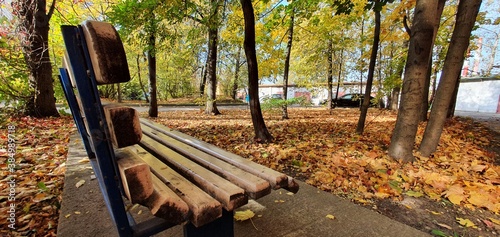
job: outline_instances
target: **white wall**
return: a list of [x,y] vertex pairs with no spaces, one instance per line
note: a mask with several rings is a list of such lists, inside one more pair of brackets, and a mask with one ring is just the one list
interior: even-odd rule
[[499,101],[500,91],[500,80],[485,80],[483,81],[475,81],[471,82],[463,81],[460,84],[458,93],[456,106],[455,110],[459,110],[475,112],[483,112],[496,113]]

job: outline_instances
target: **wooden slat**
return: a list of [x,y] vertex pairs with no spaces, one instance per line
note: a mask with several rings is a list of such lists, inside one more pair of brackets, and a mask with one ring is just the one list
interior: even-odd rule
[[142,127],[144,134],[154,139],[164,145],[181,154],[190,158],[197,163],[244,189],[246,193],[250,198],[257,199],[270,193],[271,188],[268,182],[235,166],[228,163],[202,151],[196,149],[186,144],[172,138],[166,135],[156,131],[149,127],[144,126]]
[[121,149],[116,149],[115,154],[117,161],[118,167],[124,188],[125,194],[129,200],[133,203],[137,203],[144,204],[145,200],[149,198],[153,193],[153,185],[150,171],[149,166],[130,150],[126,148]]
[[144,136],[140,142],[141,146],[169,165],[178,172],[223,204],[223,206],[226,210],[230,211],[243,205],[248,202],[248,197],[244,195],[244,190],[192,161],[187,158],[168,148],[147,136]]
[[141,139],[142,135],[141,127],[138,114],[136,110],[132,108],[124,106],[113,104],[108,104],[103,107],[106,120],[110,133],[110,137],[111,141],[114,146],[119,148],[128,146],[138,144]]
[[153,173],[182,199],[189,207],[191,213],[190,220],[197,227],[213,221],[220,217],[222,214],[222,205],[202,190],[179,174],[154,156],[138,145],[134,145],[129,147],[142,158],[141,159],[149,165]]
[[148,199],[145,204],[150,210],[152,214],[156,216],[167,220],[171,223],[179,224],[184,221],[188,219],[190,212],[188,204],[181,199],[181,198],[156,176],[152,174],[152,179],[154,190],[153,194]]
[[84,22],[81,26],[82,26],[83,31],[95,75],[95,80],[98,85],[126,82],[130,80],[130,75],[124,48],[119,35],[113,26],[109,23],[89,20]]
[[233,154],[215,146],[174,130],[160,124],[144,119],[140,119],[142,125],[146,125],[168,136],[201,150],[237,167],[270,182],[272,188],[277,189],[288,186],[288,176],[264,166],[260,165],[235,154]]

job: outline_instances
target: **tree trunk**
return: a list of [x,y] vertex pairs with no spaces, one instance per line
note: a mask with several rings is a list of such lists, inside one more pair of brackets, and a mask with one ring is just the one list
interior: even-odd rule
[[457,78],[457,82],[455,88],[450,104],[448,108],[447,118],[452,118],[454,115],[455,111],[456,101],[457,99],[460,82],[460,78]]
[[147,55],[148,63],[149,81],[150,85],[149,90],[150,97],[149,112],[148,110],[149,117],[157,117],[158,115],[157,93],[156,70],[155,44],[155,33],[152,33],[149,38],[149,50]]
[[137,68],[138,72],[138,76],[139,84],[143,93],[145,97],[146,103],[149,103],[149,98],[144,86],[142,82],[141,72],[140,61],[140,55],[138,54],[136,58]]
[[[207,70],[206,70],[208,63],[208,55],[207,58],[205,65],[202,69],[201,79],[199,89],[199,94],[200,98],[203,98],[205,91],[205,87],[207,76]],[[207,55],[209,54],[207,51]]]
[[437,1],[433,0],[417,0],[415,9],[414,22],[413,26],[411,30],[410,43],[408,51],[408,57],[406,63],[400,107],[398,113],[396,124],[391,140],[391,143],[388,151],[390,157],[407,162],[414,160],[413,153],[413,148],[420,118],[419,116],[421,110],[422,96],[431,48],[432,41],[435,24],[434,20],[437,13]]
[[208,48],[209,56],[207,66],[207,99],[206,103],[205,114],[209,114],[216,115],[220,114],[217,108],[216,103],[216,94],[217,80],[216,75],[217,53],[217,46],[218,30],[216,25],[209,25],[209,35],[208,33],[209,40]]
[[[431,81],[432,67],[433,62],[432,59],[433,55],[432,54],[433,51],[431,49],[431,54],[429,58],[429,64],[428,69],[426,75],[426,79],[424,87],[424,91],[422,95],[422,108],[420,116],[421,121],[427,121],[427,116],[429,108],[429,93]],[[432,41],[432,47],[434,46],[435,40],[440,24],[440,20],[442,13],[443,12],[446,0],[439,0],[438,5],[437,12],[434,23],[435,25]]]
[[[328,91],[327,103],[328,109],[330,114],[332,114],[332,109],[334,108],[332,99],[333,91],[333,41],[329,38],[328,43],[327,59],[328,63],[327,81]],[[338,95],[338,90],[337,93]]]
[[117,99],[118,103],[122,103],[122,96],[121,87],[119,83],[117,83],[117,97],[118,97]]
[[258,87],[258,68],[255,45],[255,19],[254,12],[251,0],[240,0],[244,16],[245,26],[245,30],[244,47],[247,60],[249,85],[250,107],[251,115],[255,133],[255,140],[258,142],[268,143],[273,141],[274,139],[267,129],[262,114],[260,106]]
[[21,30],[23,46],[23,52],[29,71],[29,86],[33,93],[27,104],[27,114],[36,117],[42,117],[59,116],[55,103],[53,84],[52,71],[48,46],[49,21],[56,5],[54,0],[49,11],[46,15],[46,0],[28,0],[17,2],[19,5],[19,16],[21,19]]
[[234,78],[233,85],[231,93],[231,96],[233,100],[236,100],[236,97],[238,88],[239,80],[239,76],[241,65],[240,61],[241,53],[241,46],[238,46],[238,50],[235,65],[235,73]]
[[370,98],[371,90],[373,82],[375,67],[378,51],[380,36],[381,15],[379,10],[374,10],[375,16],[375,25],[373,42],[371,55],[370,59],[368,75],[366,85],[365,92],[363,100],[361,107],[361,111],[356,130],[356,134],[362,134],[364,130],[367,112],[370,104]]
[[288,82],[289,74],[290,60],[293,38],[294,14],[294,10],[293,8],[290,18],[288,33],[288,38],[287,49],[284,68],[283,87],[283,98],[284,102],[282,106],[282,117],[283,119],[287,119],[289,118],[288,114],[286,100],[287,102]]
[[[338,98],[339,91],[342,78],[341,79],[342,74],[343,62],[343,53],[344,49],[342,48],[340,52],[340,61],[338,65],[339,65],[338,74],[336,90],[335,100],[339,99]],[[333,65],[332,66],[333,68]]]
[[401,89],[398,85],[397,87],[393,88],[391,93],[390,106],[390,110],[394,110],[394,111],[398,110],[399,104],[399,97]]
[[455,90],[458,78],[460,78],[460,73],[463,65],[465,53],[469,45],[469,41],[481,3],[481,0],[463,0],[459,2],[455,25],[448,51],[444,64],[443,69],[435,99],[431,112],[429,121],[425,130],[422,142],[419,150],[423,156],[428,156],[435,151],[438,145],[447,115],[448,109]]

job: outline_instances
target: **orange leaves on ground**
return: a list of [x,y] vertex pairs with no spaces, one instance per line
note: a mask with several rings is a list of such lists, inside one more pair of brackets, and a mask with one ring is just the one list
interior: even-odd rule
[[[12,117],[0,125],[0,181],[0,206],[0,226],[5,226],[0,231],[0,236],[55,236],[64,178],[66,157],[68,150],[68,143],[71,132],[75,131],[72,118],[68,117],[41,119],[26,117]],[[14,137],[16,146],[14,174],[7,168],[9,155],[5,149],[8,145],[7,137]],[[15,204],[16,231],[11,232],[7,225],[11,223],[7,221],[7,209],[11,204]],[[7,180],[15,180],[15,201],[9,200],[10,195]],[[9,134],[7,126],[16,126]]]
[[[416,152],[416,161],[409,164],[402,164],[389,158],[386,152],[388,148],[396,117],[395,113],[383,110],[370,110],[367,119],[367,126],[363,135],[354,134],[359,112],[355,109],[335,109],[332,116],[324,109],[302,108],[304,109],[289,108],[290,119],[282,120],[280,114],[264,113],[266,125],[276,140],[271,144],[259,144],[254,142],[253,137],[254,133],[249,110],[226,110],[219,116],[205,115],[196,111],[184,111],[161,113],[157,121],[172,128],[196,137],[271,168],[287,172],[305,180],[310,184],[337,194],[345,194],[353,199],[363,203],[368,202],[370,198],[393,198],[402,199],[406,195],[414,197],[426,196],[432,199],[439,200],[444,198],[455,204],[471,208],[484,208],[494,212],[500,212],[500,168],[494,164],[494,155],[481,147],[489,144],[489,134],[487,130],[466,119],[453,119],[447,122],[438,149],[431,158],[420,157]],[[417,145],[421,138],[425,124],[420,125],[417,137]]]

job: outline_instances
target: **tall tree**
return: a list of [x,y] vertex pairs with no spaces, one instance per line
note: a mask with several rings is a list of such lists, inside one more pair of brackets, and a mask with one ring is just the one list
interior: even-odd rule
[[368,108],[370,104],[370,97],[372,86],[375,68],[376,61],[378,52],[380,38],[381,12],[382,8],[385,3],[378,0],[373,1],[373,8],[375,15],[375,22],[374,35],[371,54],[370,59],[368,75],[366,85],[363,101],[361,104],[361,111],[356,130],[357,134],[362,134],[364,130],[364,127],[366,119]]
[[286,50],[286,54],[284,67],[283,84],[283,95],[282,97],[285,102],[282,105],[282,117],[283,119],[287,119],[289,118],[287,109],[287,105],[286,101],[288,96],[288,85],[289,77],[290,59],[292,47],[293,39],[294,21],[295,13],[295,9],[293,8],[291,9],[290,18],[288,32],[288,40]]
[[[327,106],[329,110],[329,113],[332,114],[333,104],[333,97],[332,99],[333,91],[333,52],[334,54],[333,47],[333,41],[332,39],[328,39],[327,44],[328,44],[327,51],[327,89],[328,93],[327,98]],[[340,86],[340,80],[337,85],[337,89]],[[336,100],[338,96],[338,89],[337,91],[336,96]]]
[[463,0],[459,2],[458,7],[455,26],[445,61],[438,88],[431,112],[429,121],[426,127],[421,145],[419,150],[423,156],[428,156],[435,151],[438,145],[443,128],[454,92],[459,79],[465,56],[466,51],[469,46],[470,38],[482,0]]
[[20,21],[19,28],[19,34],[21,37],[23,52],[29,71],[29,84],[33,94],[28,102],[27,114],[38,117],[59,116],[55,103],[52,72],[52,67],[50,59],[48,43],[49,26],[49,22],[55,8],[55,0],[53,0],[48,12],[46,10],[47,5],[45,0],[20,0],[13,2],[13,9]]
[[[427,121],[427,115],[429,107],[429,94],[431,82],[432,68],[433,61],[432,60],[433,54],[432,56],[432,51],[431,49],[431,54],[429,58],[429,65],[428,69],[426,73],[426,79],[424,87],[424,91],[422,94],[422,108],[420,116],[421,116],[421,121]],[[440,24],[440,19],[443,12],[445,6],[446,0],[439,0],[438,2],[438,6],[437,11],[434,22],[435,25],[434,32],[432,40],[432,46],[430,47],[434,47],[435,41]]]
[[219,19],[219,9],[221,4],[219,0],[210,0],[211,8],[211,13],[208,20],[208,46],[207,73],[207,77],[206,81],[207,85],[207,98],[205,112],[207,114],[211,114],[216,115],[221,114],[217,108],[216,103],[217,81],[217,54]]
[[245,27],[244,47],[247,60],[249,85],[250,107],[251,115],[255,133],[255,139],[256,141],[265,143],[272,142],[274,138],[272,136],[269,132],[265,124],[260,106],[258,87],[259,78],[258,73],[258,66],[255,45],[255,18],[254,11],[251,0],[240,0],[244,17]]
[[156,68],[157,64],[156,57],[156,37],[157,25],[155,15],[151,9],[151,17],[148,23],[149,27],[147,28],[148,40],[147,49],[148,49],[147,53],[149,81],[149,88],[150,100],[148,112],[149,117],[158,117],[158,111],[157,88],[157,72]]
[[411,161],[414,159],[413,154],[413,149],[420,116],[423,88],[425,84],[425,76],[429,65],[428,61],[430,56],[431,47],[435,24],[434,23],[435,17],[437,13],[437,6],[438,2],[434,0],[417,0],[411,30],[410,41],[406,63],[404,77],[400,106],[397,117],[396,125],[392,135],[391,142],[388,152],[390,157],[405,161]]

